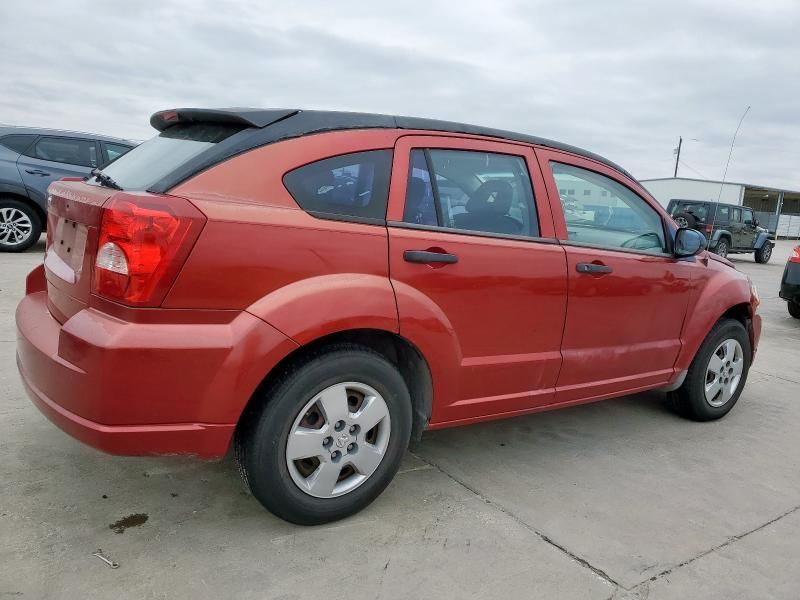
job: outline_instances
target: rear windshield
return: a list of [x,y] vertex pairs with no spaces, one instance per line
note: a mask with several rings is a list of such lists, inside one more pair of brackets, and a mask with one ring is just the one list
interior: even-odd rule
[[[102,172],[112,178],[123,190],[146,190],[164,177],[215,145],[241,130],[242,127],[223,124],[178,124],[167,129],[155,137],[141,144],[104,167]],[[98,183],[93,177],[90,182]]]
[[706,221],[708,216],[708,208],[705,203],[687,202],[678,202],[670,209],[670,215],[673,216],[680,212],[686,212],[691,214],[701,221]]

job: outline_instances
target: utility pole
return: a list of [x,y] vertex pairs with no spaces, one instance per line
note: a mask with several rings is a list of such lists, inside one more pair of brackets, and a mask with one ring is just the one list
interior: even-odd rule
[[679,143],[676,150],[674,152],[676,155],[675,165],[674,172],[674,178],[677,178],[679,159],[680,161],[680,155],[682,143],[682,136],[679,136]]

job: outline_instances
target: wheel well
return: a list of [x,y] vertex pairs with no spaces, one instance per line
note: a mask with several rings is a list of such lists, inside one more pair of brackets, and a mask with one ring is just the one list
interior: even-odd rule
[[[750,313],[750,305],[747,303],[741,303],[730,308],[721,316],[718,322],[724,319],[728,318],[737,320],[743,325],[749,336],[751,344],[751,353],[754,353],[755,349],[752,347],[753,339],[752,323]],[[751,360],[753,357],[751,354]]]
[[295,350],[284,358],[266,375],[251,398],[241,416],[239,425],[248,418],[261,396],[260,392],[269,386],[273,380],[286,370],[289,364],[332,344],[349,343],[365,346],[380,354],[395,366],[400,372],[408,387],[412,403],[412,413],[413,417],[411,437],[412,442],[419,440],[428,423],[431,415],[433,396],[432,378],[427,362],[417,348],[406,339],[398,335],[384,330],[359,329],[339,332],[322,337]]
[[34,201],[28,197],[23,195],[11,192],[4,192],[0,194],[0,199],[5,198],[16,200],[21,202],[33,208],[39,218],[42,229],[42,231],[46,231],[47,219],[44,210]]

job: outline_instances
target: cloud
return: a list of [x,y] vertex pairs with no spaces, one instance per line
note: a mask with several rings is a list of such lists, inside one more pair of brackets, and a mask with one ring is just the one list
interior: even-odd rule
[[727,179],[800,189],[800,121],[797,108],[800,85],[799,3],[792,1],[677,0],[672,2],[569,0],[559,2],[406,0],[402,3],[308,0],[296,3],[169,0],[130,2],[78,0],[42,5],[22,0],[0,2],[0,69],[4,90],[0,97],[0,122],[86,130],[140,139],[153,135],[147,120],[153,111],[174,106],[265,106],[321,108],[406,114],[470,122],[550,137],[606,155],[642,178],[671,175],[678,135],[699,140],[684,143],[682,175],[720,178],[733,132],[746,105],[752,106],[738,137]]

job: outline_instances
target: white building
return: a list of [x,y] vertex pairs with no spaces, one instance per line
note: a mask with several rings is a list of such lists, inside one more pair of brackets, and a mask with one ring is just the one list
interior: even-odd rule
[[689,200],[718,201],[729,204],[747,206],[754,209],[762,225],[768,228],[779,236],[800,237],[800,192],[776,188],[739,183],[734,183],[678,177],[680,178],[661,178],[640,180],[640,182],[665,208],[671,200]]

